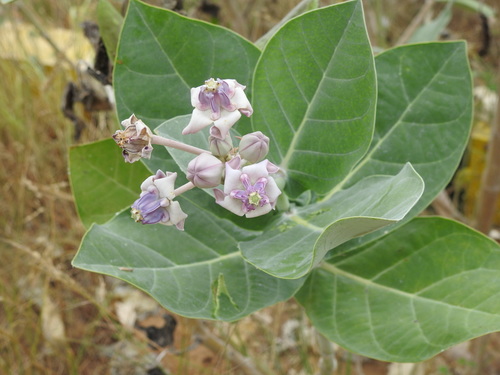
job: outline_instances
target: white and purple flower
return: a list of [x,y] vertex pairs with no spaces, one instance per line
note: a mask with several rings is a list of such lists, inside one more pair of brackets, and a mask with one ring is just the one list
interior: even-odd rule
[[132,218],[137,222],[144,224],[152,224],[159,223],[165,225],[175,225],[177,229],[184,230],[184,222],[187,216],[182,210],[179,203],[173,200],[175,196],[174,191],[174,186],[177,173],[165,172],[158,170],[156,174],[147,178],[141,185],[141,191],[140,198],[136,200],[132,206]]
[[153,135],[151,131],[143,121],[139,119],[132,113],[131,117],[121,122],[121,123],[125,130],[119,130],[114,133],[113,138],[118,145],[118,146],[122,148],[122,154],[126,162],[132,163],[142,158],[150,159],[152,150],[151,140]]
[[235,214],[241,216],[245,215],[248,218],[264,215],[274,209],[277,200],[281,192],[271,174],[278,172],[279,168],[267,160],[262,161],[256,164],[248,165],[239,170],[240,159],[237,157],[226,163],[225,175],[224,190],[214,189],[215,198],[217,203]]
[[245,87],[233,79],[227,79],[225,80],[209,78],[204,85],[191,89],[191,102],[194,108],[190,122],[182,132],[183,135],[195,133],[209,125],[214,124],[210,130],[210,134],[216,138],[225,139],[229,130],[240,118],[242,113],[249,118],[254,111],[244,92]]

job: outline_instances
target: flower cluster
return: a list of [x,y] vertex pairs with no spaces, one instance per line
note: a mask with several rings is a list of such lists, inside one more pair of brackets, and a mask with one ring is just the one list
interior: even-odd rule
[[191,89],[191,102],[194,108],[189,122],[182,132],[183,135],[195,133],[209,126],[209,150],[201,149],[152,134],[149,128],[134,115],[121,123],[125,129],[116,132],[113,137],[122,150],[126,162],[135,162],[142,157],[149,158],[153,149],[151,144],[158,144],[183,150],[198,155],[187,164],[186,178],[191,182],[175,189],[176,173],[158,171],[143,182],[140,196],[132,206],[132,217],[138,222],[145,224],[159,223],[166,225],[173,225],[183,231],[186,215],[174,198],[182,193],[195,187],[202,188],[213,188],[216,203],[237,215],[249,218],[257,217],[268,213],[274,209],[281,191],[276,181],[281,171],[278,167],[265,158],[269,150],[269,138],[259,131],[247,134],[240,138],[238,147],[234,147],[230,130],[243,114],[249,117],[254,111],[244,92],[245,87],[232,79],[223,80],[210,78],[204,85]]

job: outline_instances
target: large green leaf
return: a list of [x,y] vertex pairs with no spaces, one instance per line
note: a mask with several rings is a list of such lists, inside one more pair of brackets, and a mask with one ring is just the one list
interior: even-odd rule
[[414,362],[424,360],[460,342],[500,329],[500,303],[498,288],[500,281],[500,247],[488,238],[459,223],[440,218],[417,218],[397,230],[346,255],[336,257],[312,272],[297,296],[316,328],[331,340],[348,349],[366,356],[386,361]]
[[285,280],[274,278],[259,270],[243,260],[237,246],[237,242],[260,234],[239,228],[231,222],[215,216],[210,209],[212,197],[198,190],[183,194],[179,199],[184,211],[189,215],[183,232],[171,227],[160,225],[142,225],[134,222],[128,213],[124,213],[104,225],[94,225],[86,235],[79,251],[73,262],[74,266],[85,270],[107,274],[124,280],[147,292],[166,308],[176,313],[193,318],[216,319],[231,321],[245,316],[261,308],[289,298],[299,289],[305,280]]
[[88,228],[93,222],[104,223],[137,199],[142,181],[151,174],[142,163],[125,163],[119,149],[111,138],[90,144],[72,147],[69,154],[70,179],[78,213],[84,225]]
[[[377,117],[373,142],[368,153],[363,159],[330,194],[331,195],[354,184],[362,178],[376,174],[395,174],[409,161],[425,181],[425,190],[420,200],[407,216],[405,220],[409,220],[423,210],[449,182],[459,163],[469,138],[472,116],[472,86],[465,42],[436,43],[431,43],[399,47],[383,53],[376,57],[378,85]],[[369,239],[382,235],[382,230],[371,235],[348,242],[336,251],[343,251],[354,248]]]
[[420,197],[424,188],[424,182],[408,163],[397,176],[370,176],[350,188],[337,193],[329,201],[295,209],[281,216],[270,230],[250,241],[240,243],[240,247],[246,260],[268,273],[277,277],[288,278],[299,278],[307,273],[322,260],[327,251],[354,237],[370,232],[402,219]]
[[257,65],[254,77],[253,92],[254,114],[252,118],[252,130],[260,130],[271,138],[269,160],[279,164],[288,172],[290,183],[287,188],[293,197],[308,189],[324,195],[339,182],[368,149],[373,131],[376,96],[375,72],[372,54],[364,23],[361,1],[351,1],[309,12],[290,21],[279,30],[267,44]]
[[251,85],[252,73],[260,52],[253,44],[227,29],[200,21],[189,19],[171,11],[150,6],[136,0],[131,0],[120,38],[114,75],[114,85],[116,92],[116,100],[119,117],[123,119],[134,113],[153,129],[164,120],[191,112],[190,88],[200,86],[210,77],[233,78],[245,85]]

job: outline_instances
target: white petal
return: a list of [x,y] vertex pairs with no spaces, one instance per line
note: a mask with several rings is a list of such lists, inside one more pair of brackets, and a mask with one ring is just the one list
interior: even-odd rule
[[266,168],[269,174],[277,173],[280,169],[280,168],[266,159],[262,162],[266,162]]
[[241,172],[240,170],[234,169],[228,164],[230,163],[226,163],[225,175],[224,186],[224,193],[226,194],[230,194],[230,192],[236,189],[238,190],[242,190],[243,186],[240,180]]
[[268,197],[273,208],[275,204],[277,199],[281,193],[281,191],[278,187],[275,181],[272,177],[268,176],[268,182],[265,189],[267,197]]
[[136,127],[136,134],[138,137],[141,133],[143,129],[146,129],[146,132],[151,138],[152,134],[152,133],[148,126],[141,120],[137,119],[136,119],[135,123],[133,123]]
[[226,93],[230,99],[233,97],[235,90],[236,87],[241,86],[236,80],[232,79],[224,79],[226,80],[221,80],[228,84],[229,91],[227,92]]
[[234,95],[231,99],[231,103],[237,107],[245,116],[249,117],[253,114],[253,109],[247,97],[242,88],[238,87],[235,89],[235,93]]
[[167,175],[167,176],[163,178],[157,179],[153,182],[158,189],[160,197],[164,198],[173,199],[173,192],[175,189],[174,184],[175,186],[175,182],[177,175],[177,173],[172,173]]
[[254,210],[250,211],[247,212],[245,216],[248,218],[252,218],[264,215],[271,211],[272,208],[270,204],[267,204],[262,207],[258,207]]
[[259,178],[265,177],[267,178],[269,174],[268,173],[266,166],[268,164],[264,163],[268,160],[265,160],[258,163],[249,165],[242,168],[242,173],[244,173],[248,175],[253,186]]
[[222,200],[218,200],[215,202],[228,210],[233,213],[239,216],[243,216],[244,212],[242,208],[243,205],[241,200],[231,198],[231,197],[227,196]]
[[131,125],[136,121],[137,121],[137,117],[133,114],[127,119],[122,121],[121,124],[124,128],[126,128]]
[[192,88],[191,89],[191,102],[192,106],[196,108],[200,108],[201,106],[201,104],[199,100],[199,95],[202,86],[198,86],[200,87]]
[[223,201],[225,197],[226,196],[222,190],[218,189],[213,189],[214,195],[216,199],[216,204],[219,201]]
[[184,222],[188,215],[183,212],[178,201],[172,201],[170,205],[167,208],[168,213],[169,211],[170,219],[168,223],[171,225],[175,225],[178,229],[183,230],[184,226]]
[[226,163],[233,169],[240,169],[240,167],[246,162],[238,155]]
[[221,115],[219,119],[214,122],[214,125],[210,132],[211,135],[217,138],[221,139],[225,139],[231,127],[241,118],[241,114],[237,110],[230,112],[225,110],[221,110]]
[[209,125],[213,123],[213,120],[210,118],[211,114],[211,110],[203,111],[198,110],[196,107],[193,111],[190,121],[187,126],[183,129],[182,133],[183,135],[195,133]]
[[146,192],[148,191],[149,186],[154,185],[153,180],[153,178],[156,176],[154,175],[149,177],[141,184],[140,189],[141,187],[141,191]]

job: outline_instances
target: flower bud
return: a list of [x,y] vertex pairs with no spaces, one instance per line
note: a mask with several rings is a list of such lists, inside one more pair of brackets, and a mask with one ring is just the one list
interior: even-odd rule
[[213,136],[209,136],[208,140],[209,142],[210,151],[211,151],[213,155],[220,156],[224,157],[229,154],[233,147],[231,137],[229,134],[224,138],[226,139],[221,139]]
[[242,158],[252,163],[257,163],[265,158],[269,150],[269,138],[262,133],[263,132],[257,131],[243,136],[240,142],[239,147],[239,153]]
[[186,177],[197,187],[202,188],[217,187],[221,182],[224,165],[221,161],[214,156],[207,153],[202,153],[192,160],[188,165]]

